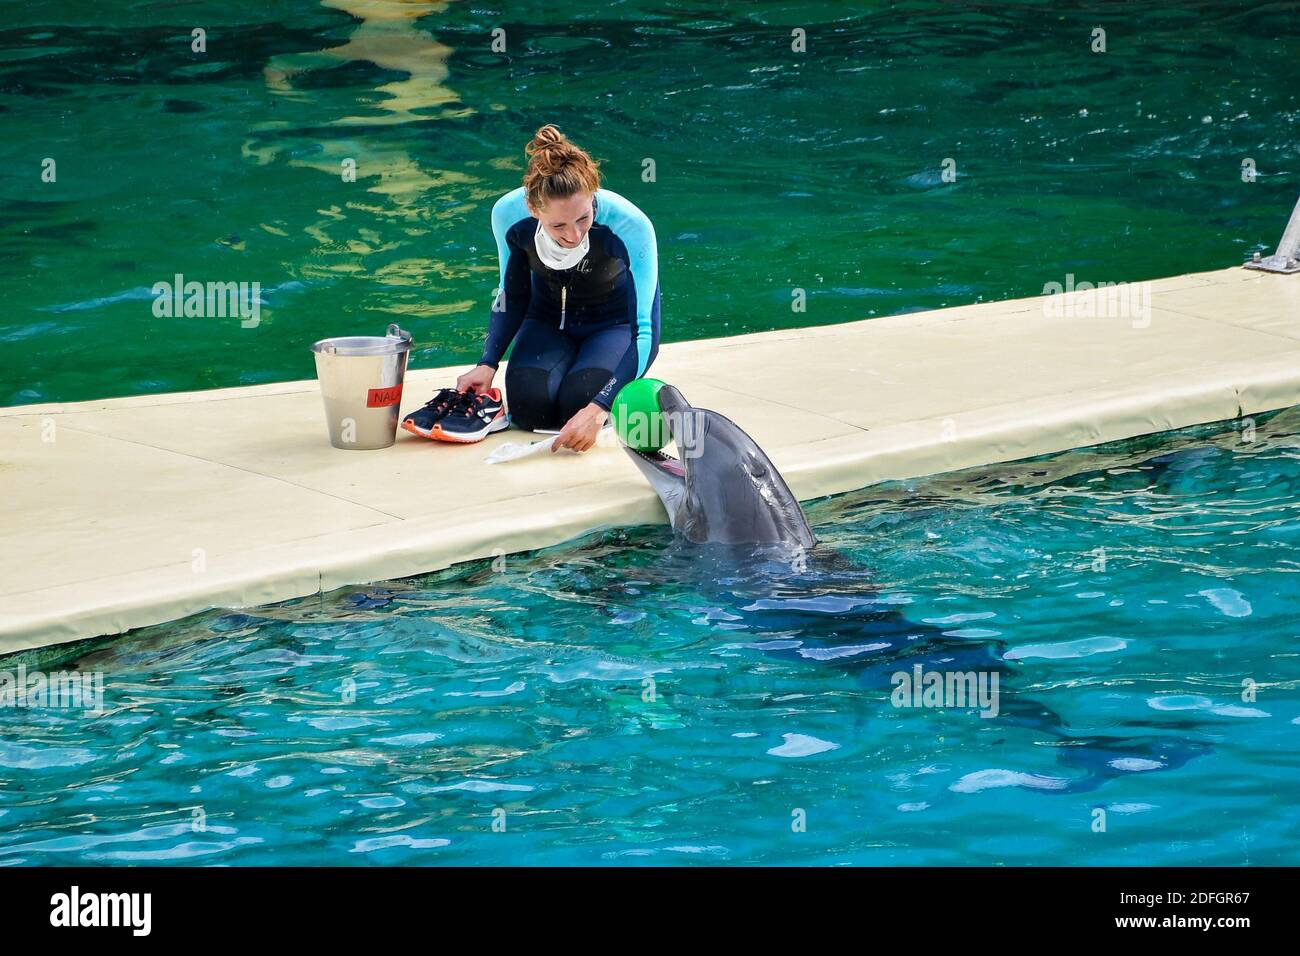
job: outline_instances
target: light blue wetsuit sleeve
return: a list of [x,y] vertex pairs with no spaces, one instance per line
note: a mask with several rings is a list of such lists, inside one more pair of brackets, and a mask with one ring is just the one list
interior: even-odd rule
[[625,360],[620,363],[615,375],[594,400],[607,409],[617,391],[629,380],[640,377],[645,373],[657,343],[658,327],[656,304],[659,290],[657,244],[654,228],[648,217],[624,196],[602,189],[597,192],[597,223],[607,225],[626,248],[626,263],[632,279],[635,296],[635,332]]
[[499,279],[498,294],[494,298],[484,349],[478,364],[497,367],[523,321],[531,298],[531,277],[527,255],[515,246],[509,236],[510,228],[523,219],[531,217],[525,201],[525,189],[521,186],[501,197],[494,205],[491,215],[491,222],[499,258]]

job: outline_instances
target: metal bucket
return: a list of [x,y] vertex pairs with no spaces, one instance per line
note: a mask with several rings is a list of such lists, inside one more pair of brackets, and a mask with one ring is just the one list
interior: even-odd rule
[[331,338],[319,341],[312,345],[332,445],[339,449],[368,450],[389,447],[395,443],[404,374],[412,342],[411,335],[392,323],[383,337],[369,336]]

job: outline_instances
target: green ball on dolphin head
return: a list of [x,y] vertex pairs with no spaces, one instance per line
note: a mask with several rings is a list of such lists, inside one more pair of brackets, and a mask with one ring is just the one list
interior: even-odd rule
[[641,378],[629,382],[618,392],[611,406],[611,416],[616,433],[625,446],[633,451],[649,453],[659,451],[671,440],[665,417],[659,405],[658,394],[666,383],[650,378]]

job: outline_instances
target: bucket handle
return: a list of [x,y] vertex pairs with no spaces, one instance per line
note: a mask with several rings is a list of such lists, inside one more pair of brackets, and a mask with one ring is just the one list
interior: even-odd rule
[[[387,338],[395,338],[408,345],[414,343],[411,333],[401,329],[395,322],[387,326],[386,333]],[[337,346],[330,340],[323,340],[312,347],[314,350],[327,354],[338,354]]]

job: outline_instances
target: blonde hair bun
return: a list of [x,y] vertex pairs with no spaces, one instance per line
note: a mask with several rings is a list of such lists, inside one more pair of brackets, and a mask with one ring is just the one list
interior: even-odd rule
[[599,164],[584,150],[571,141],[554,124],[546,124],[539,128],[524,149],[530,163],[522,180],[528,201],[535,209],[544,209],[551,199],[563,199],[583,191],[594,193],[600,188]]

